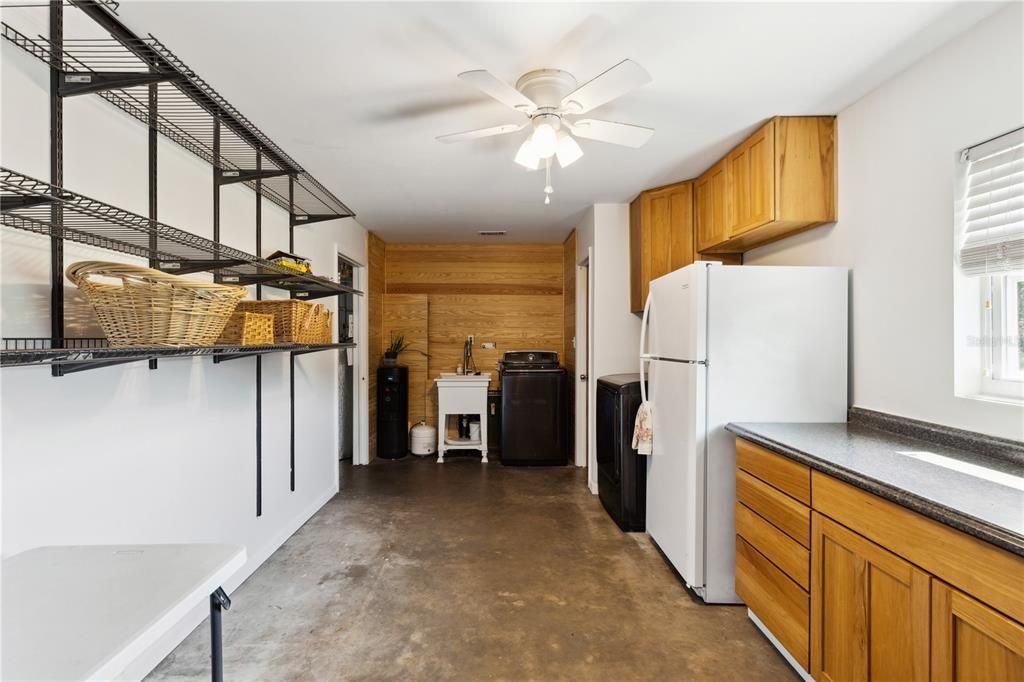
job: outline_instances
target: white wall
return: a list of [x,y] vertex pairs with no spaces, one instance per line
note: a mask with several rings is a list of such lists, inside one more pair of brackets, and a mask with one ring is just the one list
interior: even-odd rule
[[[595,413],[597,379],[605,375],[639,371],[639,348],[640,318],[630,312],[629,231],[629,204],[596,204],[587,211],[577,231],[577,263],[587,258],[588,249],[594,249],[590,264],[593,289],[590,298],[591,329],[590,343],[589,378],[587,396],[591,421],[588,440],[588,482],[592,491],[596,493],[596,464],[595,434],[592,418]],[[577,298],[577,310],[582,309],[582,298]]]
[[1022,4],[1013,3],[915,64],[838,114],[838,222],[745,254],[745,264],[801,264],[840,265],[852,268],[851,373],[852,403],[862,407],[1010,438],[1024,438],[1024,411],[1020,407],[954,396],[953,257],[953,195],[955,160],[961,149],[1024,124],[1024,61]]
[[[338,419],[337,386],[338,350],[296,357],[296,491],[289,490],[289,410],[287,353],[263,358],[263,514],[255,516],[255,358],[215,364],[204,358],[161,360],[155,372],[140,363],[93,370],[54,379],[47,368],[6,368],[0,377],[0,467],[2,478],[0,554],[5,557],[31,547],[52,544],[222,542],[246,545],[250,561],[225,587],[232,590],[337,491]],[[65,99],[65,187],[144,215],[147,210],[147,128],[94,95]],[[48,177],[48,72],[43,64],[3,40],[2,51],[2,166],[43,179]],[[4,336],[48,336],[49,244],[47,239],[5,227],[0,232],[2,331]],[[212,173],[209,165],[163,139],[159,146],[159,217],[163,222],[212,237]],[[355,220],[345,219],[296,228],[296,250],[312,258],[316,272],[335,273],[338,251],[359,263],[366,263],[366,232]],[[222,188],[222,242],[252,252],[255,248],[255,194],[241,185]],[[130,674],[143,676],[207,614],[201,606],[130,668]],[[267,200],[263,201],[263,255],[287,246],[288,215]],[[67,285],[69,335],[85,335],[96,328],[73,286]],[[65,264],[87,257],[105,260],[134,260],[117,254],[67,243]],[[366,325],[357,340],[365,349]],[[333,309],[337,302],[330,297],[321,301]]]

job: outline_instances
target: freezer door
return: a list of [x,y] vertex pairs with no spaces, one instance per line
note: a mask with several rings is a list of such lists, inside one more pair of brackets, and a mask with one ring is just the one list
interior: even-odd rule
[[688,585],[697,589],[704,586],[704,445],[705,415],[704,404],[706,369],[703,365],[655,360],[649,364],[649,394],[653,415],[653,455],[648,458],[647,481],[647,531]]
[[651,281],[648,302],[647,354],[651,357],[693,361],[705,360],[707,271],[708,263],[698,262]]

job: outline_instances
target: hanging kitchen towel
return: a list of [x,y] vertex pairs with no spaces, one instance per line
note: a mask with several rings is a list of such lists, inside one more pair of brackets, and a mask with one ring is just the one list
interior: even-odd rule
[[645,401],[641,405],[638,410],[635,422],[632,446],[641,455],[651,455],[653,451],[653,416],[651,404]]

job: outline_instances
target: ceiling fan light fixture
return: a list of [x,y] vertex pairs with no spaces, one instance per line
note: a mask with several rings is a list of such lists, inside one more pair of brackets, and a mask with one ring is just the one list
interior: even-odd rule
[[534,150],[532,142],[532,136],[530,136],[520,146],[514,159],[516,163],[530,170],[538,170],[540,163],[540,158]]
[[573,163],[583,156],[583,151],[580,146],[572,136],[564,130],[559,130],[556,152],[557,159],[560,167],[565,168]]
[[544,115],[535,117],[534,130],[531,137],[533,149],[538,156],[543,159],[549,158],[556,153],[558,146],[558,128],[559,120],[557,116],[549,115]]

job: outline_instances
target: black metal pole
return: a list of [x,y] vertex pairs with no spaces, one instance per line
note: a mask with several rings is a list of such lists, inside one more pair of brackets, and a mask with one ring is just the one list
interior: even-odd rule
[[[63,0],[51,0],[49,8],[49,21],[50,39],[53,46],[50,57],[50,179],[52,185],[63,188],[63,105],[59,90],[63,68]],[[63,347],[65,334],[64,315],[63,264],[64,260],[63,239],[63,213],[61,201],[54,201],[51,206],[50,272],[51,278],[50,314],[51,318],[51,346],[58,348]],[[61,368],[55,365],[51,368],[52,376],[63,376]]]
[[220,155],[221,147],[221,137],[220,122],[219,118],[214,117],[213,122],[213,153],[214,157],[213,178],[213,241],[218,244],[215,255],[215,259],[219,257],[220,229],[220,186],[218,182],[218,171],[221,161]]
[[[295,354],[290,352],[289,357],[290,411],[290,491],[295,492],[295,363]],[[289,175],[289,252],[294,254],[295,250],[294,245],[294,177]]]
[[[255,465],[256,481],[256,516],[260,517],[262,513],[262,358],[258,354],[255,359],[256,427],[256,461]],[[255,184],[256,194],[255,198],[256,202],[255,226],[256,232],[256,256],[262,259],[262,181],[257,177]],[[256,168],[259,172],[262,168],[262,153],[257,149],[256,156]],[[262,285],[256,284],[256,299],[261,301],[262,291]]]
[[218,587],[210,596],[210,621],[211,643],[211,677],[214,682],[223,682],[223,649],[222,626],[222,611],[230,608],[231,603],[229,598],[222,588]]
[[[158,166],[157,154],[158,150],[157,130],[158,104],[158,84],[149,84],[148,101],[148,115],[149,119],[148,142],[148,189],[150,228],[151,232],[149,238],[149,265],[152,269],[157,267],[157,241],[156,222],[158,218],[158,182],[157,178]],[[149,360],[148,365],[151,370],[157,369],[159,363],[155,358]]]

